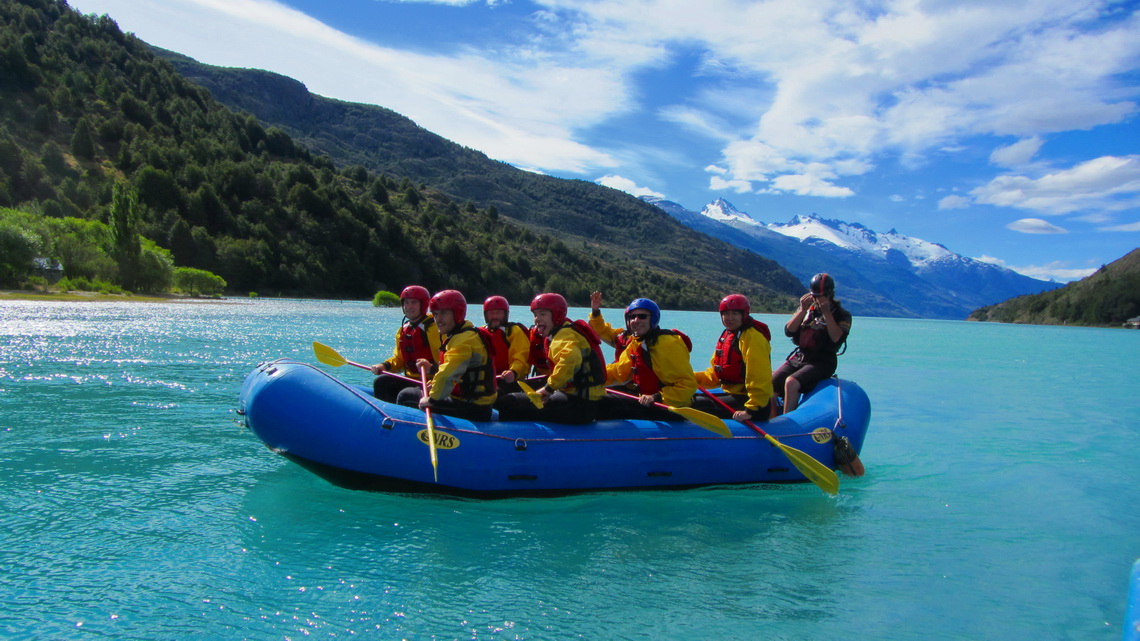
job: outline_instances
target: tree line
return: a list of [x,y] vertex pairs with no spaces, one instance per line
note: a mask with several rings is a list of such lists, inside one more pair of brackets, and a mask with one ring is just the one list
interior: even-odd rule
[[[730,287],[754,297],[756,307],[786,308],[789,294],[740,277],[710,279],[697,272],[679,273],[587,241],[565,242],[532,226],[500,216],[495,204],[479,207],[407,177],[368,169],[358,164],[338,167],[329,156],[310,151],[281,129],[222,106],[205,89],[190,82],[107,16],[83,16],[59,0],[0,0],[0,206],[25,215],[5,214],[3,225],[10,237],[39,238],[38,252],[62,264],[67,279],[98,279],[132,291],[157,291],[169,285],[180,268],[217,275],[228,291],[365,299],[377,291],[419,282],[433,290],[452,287],[480,296],[494,293],[525,301],[539,291],[562,291],[574,304],[585,304],[592,289],[603,289],[615,299],[649,296],[672,308],[708,308]],[[6,272],[9,284],[17,275],[10,268]]]

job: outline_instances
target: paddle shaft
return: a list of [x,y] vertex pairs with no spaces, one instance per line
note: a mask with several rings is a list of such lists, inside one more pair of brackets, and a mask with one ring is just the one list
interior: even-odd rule
[[[607,387],[606,392],[613,395],[630,399],[640,402],[640,396],[635,395],[608,388]],[[677,409],[664,403],[654,401],[653,406],[670,411]]]
[[[723,408],[731,412],[735,412],[735,410],[720,398],[701,386],[698,390],[704,395],[712,400]],[[750,420],[739,421],[753,430],[762,436],[767,437],[767,433]]]
[[[426,418],[429,446],[430,457],[433,468],[433,472],[436,482],[438,482],[438,462],[437,451],[434,436],[434,422],[430,406],[424,409]],[[429,394],[427,383],[427,373],[426,369],[421,369],[421,388],[424,396],[428,398]]]

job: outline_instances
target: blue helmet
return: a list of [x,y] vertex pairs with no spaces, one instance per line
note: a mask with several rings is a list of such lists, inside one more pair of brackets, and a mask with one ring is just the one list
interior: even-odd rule
[[644,309],[650,311],[650,317],[651,327],[655,328],[659,327],[661,313],[658,305],[652,300],[645,298],[637,298],[627,308],[625,312],[626,316],[636,309]]

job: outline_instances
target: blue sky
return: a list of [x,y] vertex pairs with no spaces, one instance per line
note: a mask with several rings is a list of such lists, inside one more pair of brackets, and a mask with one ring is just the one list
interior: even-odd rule
[[1035,277],[1065,281],[1080,278],[1140,245],[1140,3],[1086,0],[898,0],[771,0],[470,0],[412,1],[366,0],[70,0],[83,13],[107,14],[145,41],[214,65],[267,69],[298,79],[317,95],[389,107],[439,135],[524,169],[594,181],[633,193],[660,195],[697,211],[720,196],[765,223],[812,213],[944,244],[957,253],[994,262]]

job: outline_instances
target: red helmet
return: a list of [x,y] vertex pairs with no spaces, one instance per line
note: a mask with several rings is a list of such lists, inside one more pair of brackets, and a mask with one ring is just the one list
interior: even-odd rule
[[719,311],[722,313],[726,311],[742,311],[745,316],[750,315],[750,302],[744,295],[738,294],[730,294],[722,299],[719,305]]
[[467,304],[465,298],[462,293],[456,290],[444,290],[435,294],[430,301],[430,309],[433,314],[439,310],[449,310],[453,312],[455,323],[460,326],[466,319]]
[[568,305],[565,299],[562,295],[555,293],[543,293],[536,296],[532,301],[530,306],[531,312],[541,309],[547,309],[551,311],[553,321],[555,325],[560,325],[567,320]]
[[501,310],[509,313],[509,304],[506,298],[502,296],[495,295],[487,298],[483,304],[483,309],[484,313],[495,310]]
[[429,303],[430,295],[427,289],[421,286],[416,285],[412,285],[404,288],[400,295],[400,300],[411,299],[420,301],[423,308],[427,307]]

